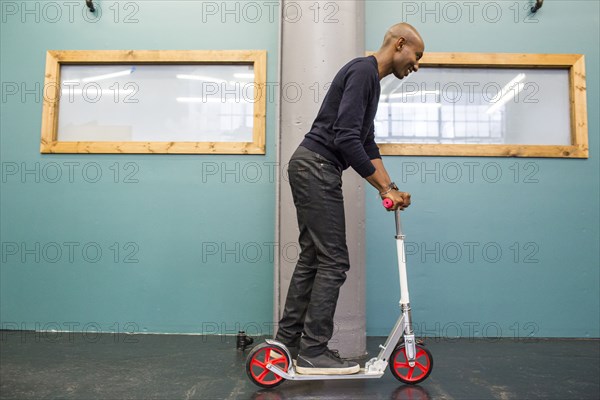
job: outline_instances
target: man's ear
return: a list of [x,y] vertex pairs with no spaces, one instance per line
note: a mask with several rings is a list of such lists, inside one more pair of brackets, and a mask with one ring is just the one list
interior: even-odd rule
[[395,45],[396,50],[401,50],[404,45],[406,44],[406,39],[403,37],[401,37],[397,39]]

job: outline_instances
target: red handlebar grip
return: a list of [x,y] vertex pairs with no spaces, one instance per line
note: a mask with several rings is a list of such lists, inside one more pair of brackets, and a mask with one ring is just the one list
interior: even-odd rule
[[383,205],[386,209],[390,209],[392,208],[394,204],[392,200],[388,198],[387,198],[383,200]]

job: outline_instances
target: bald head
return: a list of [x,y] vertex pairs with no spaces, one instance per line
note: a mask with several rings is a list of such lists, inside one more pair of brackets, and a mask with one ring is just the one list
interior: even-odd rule
[[378,70],[380,79],[392,73],[399,79],[402,79],[411,73],[419,70],[419,60],[422,58],[425,46],[422,38],[415,28],[409,24],[405,23],[398,23],[389,28],[384,37],[383,43],[380,49],[373,54],[377,61],[378,65]]
[[390,46],[395,44],[399,38],[403,38],[409,43],[416,45],[423,43],[423,40],[417,30],[411,25],[407,23],[398,23],[389,28],[384,37],[382,48]]

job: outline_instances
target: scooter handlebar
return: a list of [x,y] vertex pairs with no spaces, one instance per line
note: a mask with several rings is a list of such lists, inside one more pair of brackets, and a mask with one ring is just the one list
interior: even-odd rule
[[388,198],[385,198],[382,203],[385,209],[391,209],[393,206],[394,205],[392,200]]

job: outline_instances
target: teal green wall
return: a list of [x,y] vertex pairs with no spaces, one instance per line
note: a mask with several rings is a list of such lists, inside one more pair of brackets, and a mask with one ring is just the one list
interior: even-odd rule
[[[238,328],[267,333],[272,319],[273,265],[270,249],[274,238],[275,182],[268,174],[275,159],[274,101],[267,103],[267,151],[265,156],[186,155],[40,155],[39,150],[42,104],[32,94],[24,98],[9,95],[2,103],[1,134],[1,158],[5,177],[1,189],[1,240],[4,244],[0,276],[2,328],[83,330],[169,332],[237,332]],[[267,80],[276,81],[278,52],[278,23],[264,16],[260,21],[225,16],[230,23],[222,24],[220,15],[204,14],[201,1],[141,1],[125,9],[126,2],[94,1],[105,9],[97,23],[88,23],[82,16],[82,7],[76,8],[71,21],[67,7],[58,21],[53,10],[40,8],[38,15],[26,15],[26,19],[3,12],[1,32],[2,83],[25,83],[29,89],[43,83],[47,49],[265,49],[268,53]],[[40,170],[39,184],[34,175],[10,175],[14,166]],[[62,178],[54,183],[56,167],[55,162],[62,168]],[[69,163],[75,162],[73,182],[69,181]],[[103,175],[97,183],[86,182],[94,179],[97,167]],[[102,250],[102,257],[94,263],[96,246]],[[41,258],[25,253],[24,263],[20,256],[29,248]],[[33,10],[46,2],[27,2]],[[69,259],[68,248],[74,248],[73,263]],[[240,172],[222,176],[224,169]],[[56,257],[56,247],[63,249],[62,257]],[[87,261],[81,252],[87,244]],[[225,253],[224,249],[233,249],[236,254]],[[115,5],[121,8],[117,17]]]
[[[0,271],[0,320],[3,328],[124,331],[233,333],[242,327],[252,333],[269,334],[273,300],[272,243],[274,239],[275,184],[271,178],[275,136],[274,103],[267,104],[267,156],[143,155],[40,155],[39,144],[42,104],[32,95],[18,95],[2,100],[0,151],[3,173],[0,196],[2,259]],[[598,156],[599,62],[599,11],[597,2],[546,1],[536,23],[515,23],[512,2],[498,2],[504,14],[496,24],[486,21],[477,7],[470,23],[466,7],[457,23],[447,22],[440,2],[440,17],[423,13],[422,2],[367,1],[367,49],[377,49],[386,27],[404,19],[420,28],[429,51],[583,53],[586,57],[589,121],[590,158],[586,160],[470,158],[386,157],[385,162],[397,183],[413,194],[413,206],[404,214],[412,304],[417,331],[430,336],[552,336],[599,337],[599,160]],[[218,14],[202,20],[202,2],[136,2],[138,9],[122,9],[116,23],[114,10],[106,10],[98,23],[86,23],[78,9],[71,24],[67,11],[57,23],[8,16],[1,26],[1,81],[31,87],[43,83],[45,52],[49,49],[267,49],[269,82],[277,80],[277,22],[264,17],[257,22],[227,16],[224,24]],[[367,297],[368,335],[386,335],[396,317],[398,296],[392,221],[369,191],[367,198]],[[458,166],[464,177],[454,184],[449,174]],[[40,169],[39,183],[34,173],[21,177],[21,168]],[[57,262],[46,261],[55,257],[55,244],[64,252]],[[52,184],[56,164],[61,168],[62,178]],[[103,173],[99,181],[91,184],[97,167]],[[440,169],[439,183],[434,175],[420,172]],[[503,174],[497,183],[491,183],[497,168]],[[75,163],[73,179],[69,179],[69,162]],[[103,251],[95,263],[94,245]],[[123,23],[127,14],[139,22]],[[81,251],[86,244],[89,251],[85,260]],[[76,249],[70,263],[69,246]],[[497,262],[494,250],[503,251]],[[470,182],[469,165],[475,174]]]
[[[386,28],[404,19],[418,28],[426,42],[426,52],[451,52],[580,53],[586,57],[590,157],[586,160],[419,157],[385,157],[384,161],[391,175],[404,190],[411,192],[413,205],[402,215],[409,245],[407,258],[414,321],[417,332],[430,336],[493,337],[498,336],[599,337],[599,329],[599,143],[599,3],[590,1],[546,1],[533,22],[523,23],[526,14],[520,9],[520,22],[515,22],[515,3],[524,6],[531,2],[472,2],[472,18],[468,8],[461,1],[462,18],[444,2],[368,1],[367,6],[367,49],[377,49]],[[397,312],[398,291],[396,277],[392,219],[374,199],[367,201],[367,329],[369,335],[386,335]],[[501,11],[501,16],[495,13],[496,8],[484,8],[486,3],[494,3]],[[439,168],[439,184],[434,173],[421,175],[423,171],[434,171]],[[456,171],[462,172],[462,179],[456,179]],[[497,170],[502,175],[495,184]],[[473,179],[468,178],[472,167]]]

